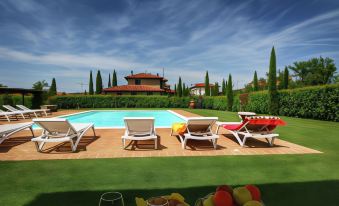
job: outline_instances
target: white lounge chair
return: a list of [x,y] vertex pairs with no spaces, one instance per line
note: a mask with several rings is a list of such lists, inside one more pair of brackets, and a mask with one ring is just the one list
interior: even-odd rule
[[12,124],[0,125],[0,144],[7,139],[12,135],[18,132],[29,128],[31,131],[34,138],[34,134],[32,128],[33,122],[29,122],[31,123],[22,123]]
[[187,142],[189,139],[200,140],[210,140],[212,143],[215,150],[217,147],[217,139],[220,137],[212,132],[212,127],[218,119],[217,117],[193,117],[187,119],[187,123],[186,125],[187,129],[187,133],[182,134],[178,134],[181,142],[183,150],[184,148],[185,150]]
[[42,134],[38,137],[32,139],[31,141],[35,142],[38,151],[42,151],[42,149],[45,143],[52,142],[56,143],[63,142],[70,142],[72,151],[75,152],[80,141],[84,134],[92,127],[93,132],[95,137],[96,136],[93,123],[70,123],[67,119],[59,118],[40,118],[38,119],[33,119],[33,123],[34,122],[43,129]]
[[30,114],[34,114],[37,118],[37,114],[34,112],[29,111],[25,111],[19,110],[9,105],[3,105],[3,107],[12,112],[16,112],[20,114],[22,114],[20,115],[24,118],[22,119],[25,119],[25,115],[24,117],[25,114],[29,115],[30,118]]
[[2,116],[6,118],[9,123],[10,121],[10,117],[14,116],[17,120],[18,120],[18,119],[17,115],[21,115],[23,113],[19,112],[6,112],[2,110],[0,110],[0,116]]
[[125,119],[124,117],[125,126],[126,128],[125,133],[122,137],[123,148],[125,149],[126,147],[126,140],[138,141],[141,140],[154,140],[156,150],[158,147],[158,143],[157,138],[158,140],[154,126],[154,122],[155,122],[154,118],[150,117],[126,117]]
[[49,109],[30,109],[23,105],[15,105],[23,111],[30,111],[36,113],[40,113],[40,114],[44,113],[46,117],[47,115],[47,111],[49,111]]

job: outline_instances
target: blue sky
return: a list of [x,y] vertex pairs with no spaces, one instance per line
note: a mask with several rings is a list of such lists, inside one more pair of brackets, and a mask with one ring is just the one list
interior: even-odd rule
[[211,82],[222,81],[230,72],[234,79],[234,87],[241,87],[252,79],[255,69],[260,77],[265,76],[268,67],[270,50],[273,44],[276,48],[278,69],[297,61],[319,56],[332,57],[338,65],[339,57],[339,0],[320,0],[276,1],[272,0],[234,1],[200,0],[159,0],[147,1],[119,0],[84,1],[52,0],[48,1],[18,0],[0,0],[0,83],[13,87],[21,87],[30,88],[35,81],[56,78],[59,91],[75,92],[81,90],[80,82],[87,83],[90,69],[96,74],[97,69],[101,70],[105,87],[107,84],[108,73],[116,69],[120,84],[126,83],[123,77],[133,71],[142,72],[162,73],[162,68],[165,68],[165,75],[171,84],[175,83],[180,75],[187,84],[204,81],[205,70],[209,70]]

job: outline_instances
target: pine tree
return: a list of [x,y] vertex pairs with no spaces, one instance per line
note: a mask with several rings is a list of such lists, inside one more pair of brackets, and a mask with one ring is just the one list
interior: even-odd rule
[[109,72],[108,84],[108,88],[110,88],[112,84],[111,83],[111,77]]
[[93,80],[92,75],[92,71],[90,71],[89,87],[89,94],[92,95],[94,94]]
[[186,86],[184,82],[183,84],[182,89],[182,95],[185,96],[186,96],[186,92],[185,89],[186,91]]
[[232,78],[231,74],[229,74],[229,78],[227,84],[227,109],[228,111],[232,111],[233,103],[233,91]]
[[268,80],[268,84],[269,102],[269,113],[273,115],[277,115],[278,113],[279,108],[278,95],[276,81],[276,58],[275,51],[274,47],[273,47],[271,52],[269,69]]
[[211,95],[209,82],[209,78],[208,71],[206,71],[205,82],[205,96],[210,96]]
[[283,79],[283,89],[288,89],[289,79],[289,72],[287,67],[285,67]]
[[56,81],[54,77],[52,80],[51,86],[49,90],[49,96],[53,96],[57,94],[57,92]]
[[259,89],[258,80],[257,73],[255,70],[254,74],[253,83],[253,91],[258,91]]
[[114,70],[112,78],[112,86],[117,86],[117,75],[115,70]]
[[177,85],[178,94],[176,94],[180,97],[182,97],[182,82],[181,77],[179,77],[178,86]]
[[226,97],[227,93],[227,89],[228,83],[229,82],[225,81],[225,92],[224,94]]
[[103,87],[102,84],[102,79],[101,75],[100,70],[98,70],[96,78],[96,94],[101,94],[102,92]]
[[226,94],[226,84],[225,79],[223,79],[222,84],[222,94]]

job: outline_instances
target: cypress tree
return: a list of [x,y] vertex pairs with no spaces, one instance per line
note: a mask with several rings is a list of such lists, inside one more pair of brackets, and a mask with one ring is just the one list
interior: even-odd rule
[[179,77],[178,86],[177,85],[178,94],[176,94],[180,97],[182,97],[182,82],[181,77]]
[[214,88],[214,96],[218,96],[219,94],[219,87],[218,82],[216,82]]
[[269,113],[273,115],[277,115],[278,113],[279,108],[278,95],[276,83],[276,58],[275,51],[274,47],[273,47],[271,52],[269,69],[268,84],[269,102]]
[[288,89],[289,77],[289,72],[287,67],[285,67],[283,79],[283,89]]
[[222,84],[222,94],[226,94],[226,84],[225,79],[223,79]]
[[182,91],[182,95],[185,96],[186,96],[186,86],[184,82],[183,84]]
[[232,78],[231,74],[229,74],[229,78],[227,84],[227,109],[228,111],[232,111],[233,103],[233,97]]
[[93,80],[92,75],[92,71],[90,71],[89,87],[89,94],[92,95],[94,94]]
[[115,70],[114,70],[112,78],[112,86],[117,86],[117,75]]
[[87,91],[85,89],[84,95],[87,95]]
[[228,84],[227,83],[229,82],[225,81],[225,91],[224,95],[227,95],[227,86]]
[[175,83],[174,88],[174,94],[176,97],[177,93],[177,87]]
[[209,82],[209,78],[208,71],[206,71],[205,80],[205,96],[210,96],[211,95]]
[[56,81],[54,77],[52,80],[51,86],[49,90],[49,96],[53,96],[57,94],[57,92]]
[[257,73],[255,70],[253,81],[253,91],[258,91],[259,89],[258,80]]
[[101,94],[102,92],[102,87],[103,89],[102,83],[102,79],[101,75],[100,70],[98,70],[96,78],[96,94]]
[[111,83],[111,77],[109,72],[108,84],[108,88],[110,88],[112,84]]

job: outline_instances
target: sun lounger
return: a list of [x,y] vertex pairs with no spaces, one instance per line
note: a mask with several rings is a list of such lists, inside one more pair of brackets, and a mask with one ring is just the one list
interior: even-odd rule
[[249,138],[262,139],[266,139],[270,146],[273,146],[275,138],[279,137],[279,134],[277,134],[273,133],[273,130],[279,125],[286,125],[286,123],[278,117],[268,116],[255,116],[251,117],[246,117],[243,122],[237,122],[239,123],[232,122],[221,125],[222,127],[226,129],[234,135],[238,142],[242,147],[245,145],[247,139]]
[[3,105],[3,107],[12,112],[18,112],[25,120],[25,116],[24,116],[25,114],[29,115],[30,118],[30,114],[33,114],[37,117],[36,113],[31,111],[25,111],[19,110],[9,105]]
[[47,115],[47,111],[48,113],[49,109],[30,109],[23,105],[15,105],[23,111],[30,111],[34,113],[40,113],[40,114],[44,113],[46,117]]
[[38,151],[42,151],[42,149],[45,143],[53,142],[55,143],[66,142],[70,142],[72,151],[75,152],[80,141],[83,136],[88,130],[92,128],[95,137],[96,136],[93,123],[69,123],[67,119],[57,118],[40,118],[38,119],[33,119],[33,123],[34,122],[43,129],[42,134],[38,137],[32,139],[31,141],[35,142]]
[[12,135],[18,132],[29,128],[31,131],[34,138],[34,134],[32,128],[33,122],[29,122],[31,123],[22,123],[12,124],[0,125],[0,144],[7,139]]
[[182,148],[185,149],[186,147],[187,142],[189,139],[198,140],[208,140],[212,142],[214,148],[216,149],[217,147],[217,139],[220,137],[212,132],[212,127],[218,119],[217,117],[193,117],[187,119],[186,128],[186,132],[184,133],[179,133],[179,137],[182,145]]
[[19,112],[6,112],[2,110],[0,110],[0,117],[2,116],[6,118],[9,123],[10,121],[10,117],[14,116],[18,121],[17,115],[21,115],[23,113]]
[[[238,112],[238,115],[241,120],[242,123],[246,117],[249,117],[256,116],[256,113],[252,112]],[[218,134],[219,130],[222,125],[229,124],[239,124],[239,122],[218,122],[220,121],[216,122],[217,127],[216,130],[216,134]]]
[[156,150],[158,147],[158,143],[157,138],[158,140],[154,126],[154,118],[150,117],[126,117],[124,119],[126,130],[125,128],[125,133],[122,137],[123,148],[125,149],[126,147],[126,140],[131,140],[135,141],[144,140],[154,140],[155,148]]

